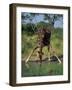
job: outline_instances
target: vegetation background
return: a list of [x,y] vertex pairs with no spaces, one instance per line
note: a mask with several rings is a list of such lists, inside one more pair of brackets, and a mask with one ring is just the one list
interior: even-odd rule
[[[25,61],[32,50],[37,44],[38,43],[37,41],[37,37],[38,37],[36,33],[39,27],[40,28],[44,28],[42,27],[48,28],[52,31],[51,40],[51,44],[54,49],[56,54],[57,54],[58,57],[63,56],[63,15],[55,14],[46,14],[34,13],[30,13],[22,12],[21,16],[22,22],[22,26],[21,31],[22,29],[22,35],[21,39],[22,43],[21,46],[22,44],[21,48],[22,58],[22,76],[34,76],[49,75],[58,75],[63,74],[63,66],[61,63],[60,65],[56,62],[49,64],[48,62],[44,62],[41,66],[39,63],[32,62],[28,62],[28,65],[27,65],[23,62]],[[36,51],[35,51],[31,57],[29,61],[35,61],[39,59],[37,56]],[[49,57],[48,56],[48,51],[46,46],[44,49],[43,47],[43,51],[44,53],[43,58]],[[53,56],[53,55],[54,54],[50,55]]]

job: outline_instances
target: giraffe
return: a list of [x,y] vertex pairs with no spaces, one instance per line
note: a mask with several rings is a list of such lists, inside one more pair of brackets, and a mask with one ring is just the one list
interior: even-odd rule
[[[48,50],[48,52],[52,53],[50,52],[52,51],[53,52],[55,57],[58,59],[59,63],[61,63],[61,61],[57,56],[55,53],[55,52],[52,47],[51,44],[51,30],[49,29],[44,28],[42,29],[43,28],[38,29],[37,33],[38,37],[37,43],[38,42],[36,46],[35,46],[26,60],[26,64],[27,63],[35,50],[38,49],[38,55],[40,60],[40,64],[42,61],[42,57],[44,53],[42,51],[45,46],[47,46]],[[49,55],[49,62],[50,60],[50,53]]]

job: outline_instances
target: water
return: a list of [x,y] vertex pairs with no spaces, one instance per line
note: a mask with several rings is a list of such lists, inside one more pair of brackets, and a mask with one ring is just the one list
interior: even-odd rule
[[21,74],[22,77],[26,77],[37,76],[45,76],[58,75],[63,75],[63,63],[60,64],[56,61],[52,62],[48,62],[48,60],[44,61],[43,60],[41,64],[39,61],[30,61],[27,63],[26,63],[23,61],[22,61]]

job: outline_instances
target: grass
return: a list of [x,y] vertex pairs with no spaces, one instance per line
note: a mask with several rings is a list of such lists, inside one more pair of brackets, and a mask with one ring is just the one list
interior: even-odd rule
[[63,64],[60,64],[56,62],[57,63],[53,62],[49,63],[47,62],[43,62],[42,64],[35,62],[28,62],[28,65],[26,65],[23,61],[22,64],[22,77],[33,76],[45,76],[58,75],[62,75],[63,73]]

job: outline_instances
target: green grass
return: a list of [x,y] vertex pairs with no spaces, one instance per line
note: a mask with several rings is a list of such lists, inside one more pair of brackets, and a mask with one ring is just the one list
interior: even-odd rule
[[22,64],[22,77],[33,76],[45,76],[58,75],[62,75],[63,73],[63,64],[60,64],[56,62],[57,63],[53,62],[49,63],[47,62],[43,62],[42,64],[35,62],[28,62],[28,65],[26,65],[23,61]]

